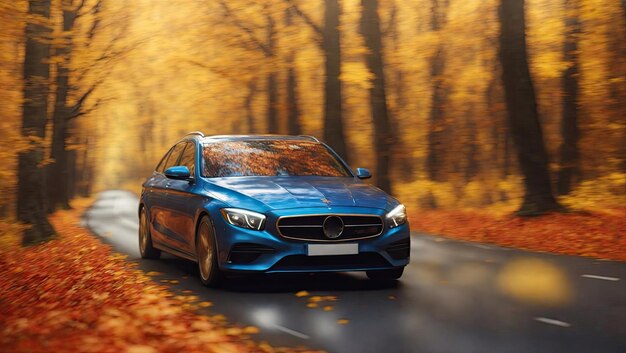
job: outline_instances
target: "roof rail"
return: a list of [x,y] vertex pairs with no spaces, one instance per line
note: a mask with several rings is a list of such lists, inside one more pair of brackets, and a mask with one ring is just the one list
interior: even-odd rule
[[185,135],[186,136],[193,135],[197,135],[202,137],[206,137],[205,136],[202,132],[198,131],[192,131],[194,132],[190,132]]
[[308,135],[299,135],[299,137],[306,138],[307,138],[316,142],[321,142],[316,137]]

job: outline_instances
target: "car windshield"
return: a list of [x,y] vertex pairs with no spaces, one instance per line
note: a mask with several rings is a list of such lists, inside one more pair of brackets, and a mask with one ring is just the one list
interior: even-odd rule
[[305,141],[273,140],[256,140],[252,141],[230,141],[206,143],[203,147],[203,176],[210,177],[257,176],[317,176],[350,177],[350,173],[342,164],[323,144]]

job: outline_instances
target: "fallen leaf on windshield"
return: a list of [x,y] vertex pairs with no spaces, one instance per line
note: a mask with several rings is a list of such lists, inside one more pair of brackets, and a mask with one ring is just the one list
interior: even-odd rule
[[333,309],[333,307],[331,306],[324,306],[323,310],[329,312],[327,311],[332,311]]
[[318,307],[318,304],[316,303],[308,303],[307,306],[309,308],[314,308]]
[[198,307],[199,306],[204,308],[213,306],[213,303],[211,302],[205,302],[207,301],[198,303]]
[[310,294],[306,291],[300,291],[295,294],[298,297],[305,297],[309,295]]
[[156,276],[163,275],[163,273],[155,271],[149,271],[151,272],[147,272],[146,275],[151,276]]
[[337,323],[341,325],[345,325],[349,323],[349,320],[347,319],[340,319],[336,321],[338,322]]

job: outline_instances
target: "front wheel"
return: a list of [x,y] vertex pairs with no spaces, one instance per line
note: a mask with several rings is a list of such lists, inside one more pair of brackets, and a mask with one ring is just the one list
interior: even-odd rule
[[217,261],[217,255],[216,244],[213,229],[210,221],[207,217],[203,217],[198,227],[196,238],[196,249],[197,259],[201,282],[206,286],[211,287],[217,287],[222,280],[223,276],[220,270]]
[[142,207],[140,214],[139,235],[139,245],[141,257],[145,259],[157,259],[160,257],[161,251],[153,247],[148,219],[147,214],[145,208]]
[[376,270],[366,271],[367,277],[372,280],[395,280],[399,279],[402,275],[404,270],[404,267],[385,270]]

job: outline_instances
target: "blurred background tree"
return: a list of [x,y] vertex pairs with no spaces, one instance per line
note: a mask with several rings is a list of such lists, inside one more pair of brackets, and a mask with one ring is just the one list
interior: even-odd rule
[[[41,213],[68,206],[70,199],[113,187],[139,190],[141,179],[148,175],[168,148],[188,131],[200,130],[207,134],[256,133],[311,134],[325,140],[354,166],[375,169],[373,182],[398,197],[411,208],[497,208],[510,213],[534,204],[536,213],[558,208],[558,203],[573,208],[623,207],[626,199],[626,9],[624,1],[588,0],[465,1],[461,0],[327,0],[320,2],[293,0],[148,1],[88,0],[0,0],[0,109],[2,134],[0,140],[0,188],[5,196],[0,202],[0,225],[7,226],[15,219],[31,224],[34,239],[51,234]],[[522,90],[519,79],[510,77],[523,55],[529,80]],[[534,125],[531,135],[519,135],[520,127],[513,122]],[[522,53],[521,35],[525,35],[525,53],[512,62],[506,53]],[[505,36],[514,24],[517,39]],[[529,178],[527,162],[531,166],[538,178]],[[523,98],[531,89],[535,99]],[[514,21],[524,14],[522,25]]]

